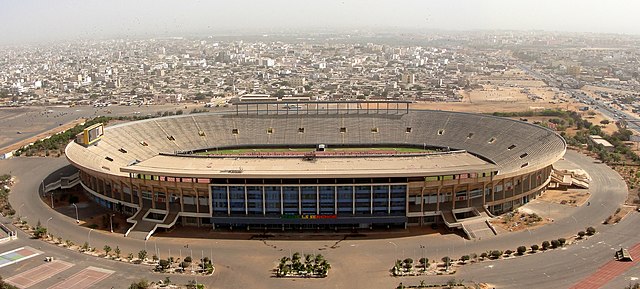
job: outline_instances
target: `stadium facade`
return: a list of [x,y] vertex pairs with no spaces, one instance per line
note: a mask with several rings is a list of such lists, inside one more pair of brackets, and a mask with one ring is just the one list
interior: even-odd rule
[[[551,130],[524,122],[485,115],[454,112],[406,109],[378,112],[360,110],[300,112],[210,113],[158,118],[115,125],[105,129],[101,140],[87,146],[72,141],[66,148],[67,159],[79,169],[82,186],[99,204],[132,216],[133,230],[149,231],[178,224],[222,228],[259,228],[288,229],[404,227],[438,222],[453,226],[461,219],[481,214],[498,214],[514,209],[541,194],[549,184],[552,164],[563,156],[566,150],[565,140]],[[321,143],[328,148],[343,147],[344,151],[285,152],[260,148],[317,148]],[[230,150],[243,148],[236,154],[199,155],[193,152]],[[406,151],[363,150],[346,149],[353,148],[414,148]]]

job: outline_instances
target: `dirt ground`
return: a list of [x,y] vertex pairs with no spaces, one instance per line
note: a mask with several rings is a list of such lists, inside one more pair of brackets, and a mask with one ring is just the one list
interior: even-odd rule
[[545,218],[543,218],[534,214],[521,213],[516,210],[512,213],[507,213],[495,218],[490,221],[493,226],[498,227],[498,230],[502,229],[502,230],[510,232],[518,231],[535,228],[550,223],[551,221]]
[[[582,117],[592,123],[592,124],[601,126],[603,131],[608,134],[611,134],[619,130],[615,123],[615,121],[606,117],[599,112],[596,112],[594,115],[583,112],[582,113]],[[609,124],[605,124],[599,123],[604,120],[609,120]]]
[[603,223],[606,224],[614,224],[619,222],[623,219],[631,212],[637,208],[634,206],[629,206],[625,205],[618,209],[617,209],[615,213],[606,219]]
[[578,105],[570,102],[570,97],[557,89],[547,86],[544,82],[530,78],[523,71],[516,69],[506,71],[502,74],[496,74],[489,76],[484,76],[478,77],[474,80],[481,84],[483,88],[461,91],[460,93],[463,98],[461,102],[419,102],[412,105],[412,108],[419,109],[450,110],[455,111],[479,113],[506,112],[515,112],[532,110],[553,109],[552,108],[577,110]]
[[577,207],[581,206],[587,202],[591,194],[586,190],[582,189],[558,190],[548,189],[543,195],[538,198],[539,200],[571,206]]

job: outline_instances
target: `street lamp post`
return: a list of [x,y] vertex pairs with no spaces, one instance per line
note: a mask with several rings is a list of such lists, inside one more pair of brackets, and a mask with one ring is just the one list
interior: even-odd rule
[[87,244],[90,249],[90,236],[91,232],[95,229],[90,229],[88,233],[88,239]]
[[71,204],[75,207],[76,217],[76,223],[79,223],[79,221],[78,209],[77,205],[74,203]]
[[18,209],[19,220],[22,216],[21,213],[22,211],[23,206],[24,208],[25,203],[22,203]]
[[397,256],[397,248],[398,248],[397,244],[396,244],[393,242],[388,242],[393,245],[394,245],[395,249],[395,256],[396,260],[398,259]]
[[113,216],[115,216],[115,214],[110,214],[110,232],[113,233]]
[[51,217],[47,219],[46,223],[46,227],[47,235],[50,235],[49,226],[49,221],[50,221],[54,218],[52,217]]
[[54,209],[54,201],[53,192],[54,191],[50,192],[51,200],[51,208]]

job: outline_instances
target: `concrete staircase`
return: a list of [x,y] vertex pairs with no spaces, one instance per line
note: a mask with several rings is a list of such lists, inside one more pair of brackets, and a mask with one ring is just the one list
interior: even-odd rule
[[476,238],[479,239],[491,237],[496,235],[495,231],[490,225],[487,219],[477,219],[463,222],[463,226],[470,232],[470,235],[472,235]]
[[477,216],[472,217],[458,220],[453,212],[449,210],[445,211],[441,211],[441,215],[444,222],[447,227],[451,229],[462,229],[469,239],[477,239],[486,238],[491,236],[495,236],[497,233],[488,221],[492,218],[485,212],[481,211],[474,210]]
[[148,212],[151,208],[142,208],[132,217],[126,220],[130,223],[133,223],[133,225],[125,234],[126,237],[143,240],[147,240],[155,232],[158,227],[165,228],[169,228],[173,226],[176,222],[180,215],[180,208],[179,204],[171,204],[167,213],[166,217],[161,221],[146,219],[144,217]]

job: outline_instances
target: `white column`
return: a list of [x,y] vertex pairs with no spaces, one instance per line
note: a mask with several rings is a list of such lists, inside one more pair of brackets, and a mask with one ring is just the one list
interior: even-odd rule
[[262,202],[263,216],[266,215],[266,202],[265,191],[265,187],[263,186],[261,187],[262,195]]

